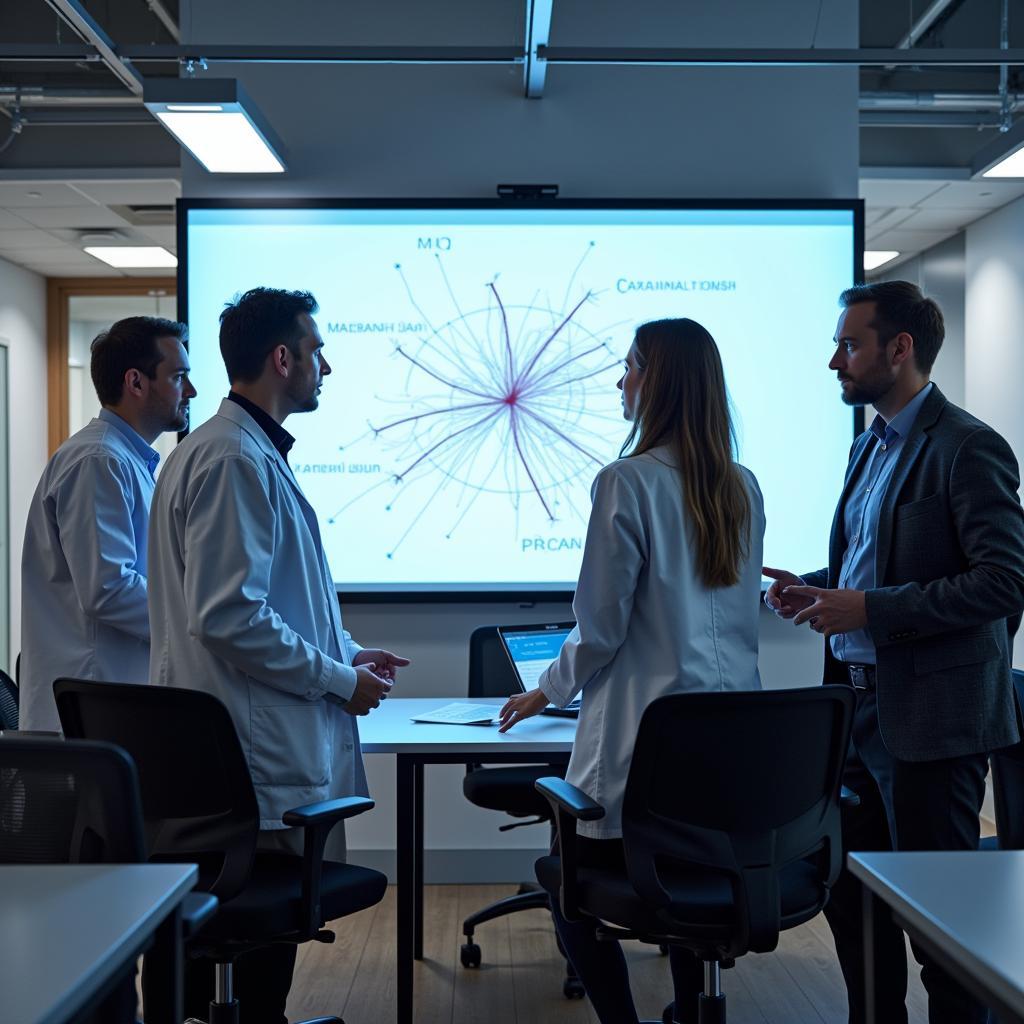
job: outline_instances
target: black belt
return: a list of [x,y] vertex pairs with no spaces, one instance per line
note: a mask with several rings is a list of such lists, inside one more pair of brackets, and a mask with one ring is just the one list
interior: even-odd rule
[[852,663],[844,663],[851,687],[856,690],[873,691],[876,685],[876,666],[868,664]]

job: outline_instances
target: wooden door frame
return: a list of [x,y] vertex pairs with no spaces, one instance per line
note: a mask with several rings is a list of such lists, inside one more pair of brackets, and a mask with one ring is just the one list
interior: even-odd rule
[[81,277],[77,278],[47,278],[47,378],[48,442],[50,456],[69,435],[68,363],[69,341],[69,301],[72,297],[87,296],[119,297],[124,296],[153,296],[154,291],[166,296],[177,295],[177,283],[175,277],[94,278]]

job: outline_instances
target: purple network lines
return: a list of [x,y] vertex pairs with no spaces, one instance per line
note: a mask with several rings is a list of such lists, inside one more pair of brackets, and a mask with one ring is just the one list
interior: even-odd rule
[[501,496],[511,503],[517,519],[533,505],[549,524],[571,516],[585,521],[586,510],[577,508],[580,476],[591,476],[607,461],[623,430],[612,371],[620,362],[609,343],[614,324],[594,331],[584,323],[596,296],[589,290],[555,308],[535,294],[529,303],[509,304],[495,280],[486,285],[486,305],[464,312],[438,259],[441,276],[456,315],[434,327],[397,266],[412,304],[429,329],[412,344],[395,343],[392,356],[404,367],[402,399],[379,399],[384,404],[404,404],[403,414],[369,423],[369,431],[357,440],[382,447],[389,457],[390,475],[347,501],[332,519],[373,491],[387,496],[382,511],[409,509],[410,518],[388,555],[389,559],[437,498],[446,495],[454,500],[445,536],[450,539],[482,495]]

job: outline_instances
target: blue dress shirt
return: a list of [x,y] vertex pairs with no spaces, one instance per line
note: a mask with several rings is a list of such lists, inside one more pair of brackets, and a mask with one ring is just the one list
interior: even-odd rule
[[115,413],[103,407],[99,412],[97,418],[119,430],[129,442],[132,447],[142,460],[149,472],[151,477],[155,477],[155,471],[160,459],[159,453],[148,444],[128,423]]
[[[879,512],[901,450],[922,406],[933,386],[930,382],[888,423],[877,414],[869,429],[874,438],[873,447],[846,498],[843,517],[844,532],[847,542],[838,583],[840,589],[868,590],[876,587],[876,543]],[[859,629],[830,637],[832,653],[839,661],[874,665],[876,661],[875,646],[867,629]]]

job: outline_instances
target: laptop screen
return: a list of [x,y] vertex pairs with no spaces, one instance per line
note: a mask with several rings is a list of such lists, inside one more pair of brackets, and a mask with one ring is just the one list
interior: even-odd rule
[[558,656],[564,642],[574,627],[574,622],[541,625],[498,627],[498,632],[512,663],[519,681],[525,691],[531,691],[537,687],[541,674]]

